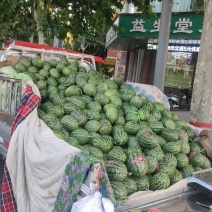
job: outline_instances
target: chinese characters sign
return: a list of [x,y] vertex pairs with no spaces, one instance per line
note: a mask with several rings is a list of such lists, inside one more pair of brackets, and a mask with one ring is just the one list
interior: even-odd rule
[[132,23],[133,25],[133,29],[130,30],[130,32],[135,32],[133,31],[140,32],[146,32],[145,28],[144,30],[144,25],[142,25],[146,22],[141,19],[140,20],[139,22],[137,18],[135,22],[134,20]]
[[[168,51],[175,51],[179,52],[177,51],[184,52],[199,52],[199,47],[195,46],[168,46]],[[153,44],[148,44],[147,48],[153,50],[157,50],[158,46],[159,45]]]
[[179,20],[175,22],[175,27],[179,27],[177,29],[172,32],[175,33],[189,33],[189,34],[193,32],[193,30],[189,30],[189,27],[192,27],[192,21],[189,20],[191,19],[181,18],[183,19],[179,18]]
[[[123,29],[119,33],[118,31],[118,36],[136,37],[140,37],[157,38],[160,27],[160,15],[154,17],[150,19],[145,18],[141,15],[135,14],[129,14],[122,15],[122,13],[119,17],[119,22],[118,26]],[[202,31],[203,20],[204,18],[204,13],[180,13],[178,14],[172,14],[172,17],[170,31],[170,38],[189,38],[200,39]]]

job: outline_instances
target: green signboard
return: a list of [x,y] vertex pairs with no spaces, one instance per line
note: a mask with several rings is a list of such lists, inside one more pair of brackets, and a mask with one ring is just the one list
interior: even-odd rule
[[[118,32],[117,36],[129,37],[150,38],[158,38],[158,35],[160,23],[160,14],[156,15],[153,17],[149,19],[145,18],[140,14],[120,14],[119,17],[118,26],[122,29]],[[200,39],[201,35],[201,33],[204,17],[204,13],[200,12],[202,13],[184,13],[172,14],[172,17],[170,31],[170,38],[196,39]]]

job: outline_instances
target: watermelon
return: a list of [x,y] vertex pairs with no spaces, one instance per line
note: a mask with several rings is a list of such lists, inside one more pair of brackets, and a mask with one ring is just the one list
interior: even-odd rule
[[144,128],[145,129],[140,129],[137,134],[136,137],[138,138],[139,144],[145,148],[149,149],[153,149],[159,146],[158,141],[158,139],[156,135],[152,130],[148,130]]
[[136,182],[132,179],[128,177],[127,177],[123,180],[122,181],[123,185],[125,186],[127,190],[127,194],[128,196],[132,194],[137,191],[137,186]]
[[100,137],[97,137],[93,139],[92,144],[92,145],[100,150],[101,150],[101,152],[105,153],[109,152],[113,145],[113,141],[110,139],[106,137],[102,137],[104,136]]
[[[78,125],[81,127],[83,127],[87,121],[88,119],[86,115],[83,111],[79,110],[75,110],[71,112],[71,115],[78,121]],[[69,104],[68,102],[67,104]],[[65,108],[65,105],[64,106]]]
[[87,131],[81,128],[76,128],[78,129],[73,130],[71,134],[70,135],[78,140],[79,144],[81,145],[86,144],[89,140],[90,135],[89,134]]
[[99,94],[97,93],[94,98],[95,102],[99,103],[102,107],[103,106],[109,103],[110,101],[109,97],[108,97],[104,94]]
[[58,62],[56,59],[52,59],[48,61],[47,61],[53,69],[54,68],[55,68]]
[[125,200],[127,196],[128,192],[126,188],[123,183],[116,181],[110,181],[111,185],[112,188],[115,196],[116,200]]
[[130,101],[130,105],[134,106],[138,108],[141,108],[143,103],[145,100],[146,99],[144,99],[140,96],[133,96]]
[[34,57],[31,62],[32,62],[32,65],[37,68],[40,69],[43,67],[44,63],[44,61],[39,57]]
[[154,174],[150,181],[150,189],[154,191],[157,190],[165,189],[169,187],[170,185],[170,180],[169,176],[165,173],[161,172]]
[[138,152],[133,151],[132,149],[128,149],[126,152],[127,156],[127,165],[128,169],[132,174],[132,175],[136,177],[140,177],[144,175],[148,172],[148,164],[145,157],[141,154]]
[[186,155],[181,153],[182,154],[178,154],[175,156],[177,160],[177,168],[183,168],[189,165],[189,159]]
[[83,87],[84,88],[82,88],[85,95],[93,97],[94,95],[95,97],[96,92],[96,88],[94,84],[90,83],[86,83]]
[[70,86],[65,90],[65,97],[78,96],[80,96],[82,92],[81,93],[81,89],[74,85]]
[[111,133],[112,129],[112,124],[106,119],[102,119],[99,121],[100,125],[99,133],[102,135],[109,135]]
[[124,127],[124,130],[130,135],[136,135],[140,129],[140,125],[139,124],[132,121],[131,122],[127,122]]
[[157,147],[153,149],[147,151],[147,155],[152,157],[153,158],[154,158],[159,162],[163,161],[165,156],[165,155],[161,148],[159,147]]
[[174,184],[183,179],[183,175],[182,174],[179,170],[175,170],[175,174],[170,178],[170,181],[171,185]]
[[64,128],[70,132],[71,132],[76,129],[78,128],[78,121],[71,115],[66,115],[61,118],[61,122]]
[[97,92],[103,92],[103,93],[108,90],[108,87],[106,83],[99,83],[96,87]]
[[127,144],[128,140],[128,135],[124,130],[120,129],[119,129],[115,131],[114,134],[114,144],[116,145],[123,146]]
[[176,157],[174,157],[176,156],[171,153],[166,153],[164,158],[163,162],[171,165],[174,167],[176,167],[178,163],[178,161]]
[[124,163],[120,162],[121,161],[110,160],[112,161],[107,161],[106,165],[106,169],[109,179],[113,181],[114,180],[119,181],[124,180],[127,176],[127,168]]
[[[205,156],[198,152],[191,152],[189,157],[190,161],[190,164],[197,167],[204,168],[211,168],[211,165],[209,161],[209,163],[207,162],[208,158],[205,157]],[[205,163],[210,165],[207,165],[210,167],[205,166]]]
[[98,111],[100,112],[102,109],[101,104],[100,104],[97,102],[93,102],[95,101],[88,103],[87,108],[91,110]]
[[170,179],[174,174],[175,172],[175,166],[173,166],[173,164],[169,162],[170,163],[163,162],[159,164],[159,168],[158,168],[156,173],[164,173],[168,175]]
[[105,160],[103,158],[103,154],[98,148],[91,146],[87,149],[89,150],[89,154],[94,157],[101,161]]
[[119,87],[123,84],[124,80],[124,78],[122,76],[118,75],[116,75],[113,79],[118,86]]
[[106,116],[108,120],[112,123],[116,121],[118,117],[118,109],[112,104],[106,104],[104,107],[105,112],[106,110]]
[[49,71],[50,78],[51,77],[55,79],[59,79],[60,77],[60,72],[55,68],[51,68]]
[[129,136],[128,143],[127,141],[128,149],[131,149],[137,151],[143,148],[141,147],[140,147],[137,137],[133,136]]
[[173,142],[178,140],[178,132],[174,129],[169,129],[165,128],[167,129],[163,129],[160,134],[161,138],[162,137],[168,142],[172,141]]
[[69,136],[66,140],[67,143],[73,146],[78,147],[79,146],[79,142],[75,137],[71,136]]
[[110,96],[109,99],[110,103],[114,104],[117,108],[120,108],[122,105],[122,100],[116,95],[112,95],[114,96]]
[[149,120],[148,123],[154,133],[159,134],[164,128],[163,124],[159,121],[155,120]]
[[174,155],[179,154],[181,151],[181,146],[179,142],[169,142],[165,144],[164,144],[162,148],[165,153],[172,153]]
[[147,174],[150,174],[155,172],[158,167],[158,163],[157,159],[151,156],[152,155],[148,156],[147,154],[146,158],[148,166],[148,170]]
[[134,180],[136,182],[137,186],[137,190],[140,191],[145,191],[149,190],[150,182],[149,178],[145,175],[144,176],[138,177],[130,176],[130,178]]
[[59,118],[63,117],[63,116],[65,112],[63,107],[59,105],[53,105],[49,111],[49,113],[54,114]]
[[121,147],[117,146],[114,146],[108,153],[107,155],[107,159],[110,160],[120,161],[124,163],[124,161],[125,163],[127,158],[125,153],[124,151]]
[[192,165],[189,165],[179,170],[183,176],[183,178],[186,178],[192,176],[192,173],[195,171]]

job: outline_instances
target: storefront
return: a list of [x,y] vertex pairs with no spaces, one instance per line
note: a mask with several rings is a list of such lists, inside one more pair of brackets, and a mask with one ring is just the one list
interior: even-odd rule
[[[106,39],[106,48],[116,50],[120,52],[120,54],[126,54],[126,63],[121,64],[124,68],[124,73],[125,80],[134,82],[150,84],[153,84],[157,44],[160,22],[160,14],[155,14],[155,16],[151,18],[144,18],[141,14],[135,13],[137,14],[120,14],[116,20],[115,23],[118,29],[116,31],[112,28],[108,31]],[[170,37],[167,58],[166,86],[175,87],[184,87],[186,88],[192,85],[192,81],[195,70],[195,66],[199,50],[200,41],[204,16],[204,12],[189,12],[185,13],[173,13],[172,16],[170,31]],[[120,73],[116,70],[115,75]],[[120,67],[120,64],[115,64]]]

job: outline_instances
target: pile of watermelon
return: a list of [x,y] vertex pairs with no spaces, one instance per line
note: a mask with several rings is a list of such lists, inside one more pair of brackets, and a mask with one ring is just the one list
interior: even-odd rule
[[128,196],[138,191],[155,190],[165,189],[184,178],[191,176],[193,172],[209,168],[211,167],[210,159],[206,156],[206,152],[202,146],[195,140],[196,136],[194,130],[189,127],[173,113],[158,102],[151,102],[143,95],[136,95],[136,91],[129,85],[123,82],[123,77],[117,76],[112,80],[103,78],[95,69],[88,72],[75,61],[70,62],[64,56],[59,60],[53,59],[44,62],[38,57],[31,60],[25,59],[21,59],[14,67],[16,71],[29,75],[40,90],[42,101],[38,110],[39,117],[51,128],[55,135],[92,156],[103,162],[110,180],[115,196],[117,200],[124,200]]

